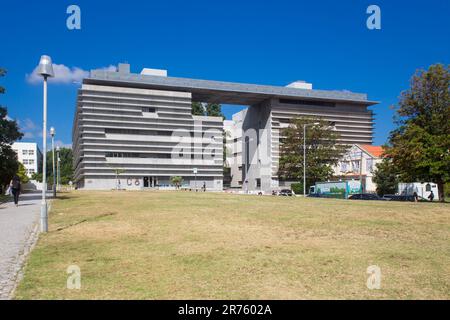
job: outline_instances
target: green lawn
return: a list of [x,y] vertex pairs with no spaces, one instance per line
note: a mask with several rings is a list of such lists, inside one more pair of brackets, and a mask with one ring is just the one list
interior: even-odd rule
[[[443,204],[359,201],[240,195],[219,193],[163,192],[88,192],[78,191],[64,194],[62,198],[53,202],[50,218],[50,233],[43,235],[29,258],[24,277],[16,293],[17,299],[234,299],[309,299],[314,298],[335,299],[450,299],[450,205]],[[369,290],[366,285],[367,277],[366,270],[369,265],[379,265],[382,273],[381,290]],[[81,290],[66,289],[67,271],[68,265],[78,265],[81,270]]]

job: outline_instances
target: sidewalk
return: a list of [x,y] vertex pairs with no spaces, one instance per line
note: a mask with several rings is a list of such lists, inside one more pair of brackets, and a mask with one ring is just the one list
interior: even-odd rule
[[[8,202],[0,204],[0,299],[10,299],[19,277],[25,258],[37,239],[39,231],[39,223],[41,196],[40,192],[29,193],[21,194],[19,201],[19,207],[15,206],[12,200]],[[48,193],[48,198],[52,195]]]

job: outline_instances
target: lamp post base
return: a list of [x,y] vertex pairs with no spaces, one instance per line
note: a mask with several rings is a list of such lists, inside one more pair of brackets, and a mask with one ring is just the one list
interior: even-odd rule
[[47,204],[46,202],[42,202],[41,205],[40,223],[41,231],[45,233],[48,232],[48,221],[47,208]]

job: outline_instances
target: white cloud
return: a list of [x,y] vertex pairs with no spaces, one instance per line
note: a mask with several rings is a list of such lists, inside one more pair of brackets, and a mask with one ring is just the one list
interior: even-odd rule
[[[82,79],[89,76],[89,71],[87,71],[77,67],[68,67],[63,64],[53,64],[53,68],[55,77],[49,78],[49,82],[65,84],[77,83],[81,83]],[[26,74],[26,81],[32,84],[36,84],[42,82],[42,77],[37,73],[38,67],[36,67],[31,74]],[[107,67],[100,68],[100,70],[112,71],[116,71],[116,66],[111,65]]]
[[33,139],[37,137],[42,137],[42,128],[38,125],[34,123],[31,119],[27,118],[23,120],[17,120],[20,130],[24,135],[23,138],[28,139]]
[[72,148],[72,144],[70,143],[64,143],[64,142],[60,140],[56,140],[55,143],[55,147],[66,148],[70,148],[70,149]]
[[[68,84],[75,82],[81,82],[83,78],[87,77],[89,76],[89,72],[77,67],[70,68],[62,64],[53,64],[53,68],[55,77],[49,78],[49,82]],[[42,81],[42,77],[37,73],[38,67],[36,67],[31,74],[27,74],[26,78],[29,83],[34,84],[40,83]]]

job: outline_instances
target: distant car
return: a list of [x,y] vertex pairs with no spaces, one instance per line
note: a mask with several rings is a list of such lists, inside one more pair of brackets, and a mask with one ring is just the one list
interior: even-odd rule
[[354,200],[384,200],[377,195],[375,194],[363,193],[361,194],[354,194],[348,197],[350,198],[347,199]]
[[293,190],[287,189],[283,189],[277,194],[280,196],[292,196],[294,195],[292,191]]

